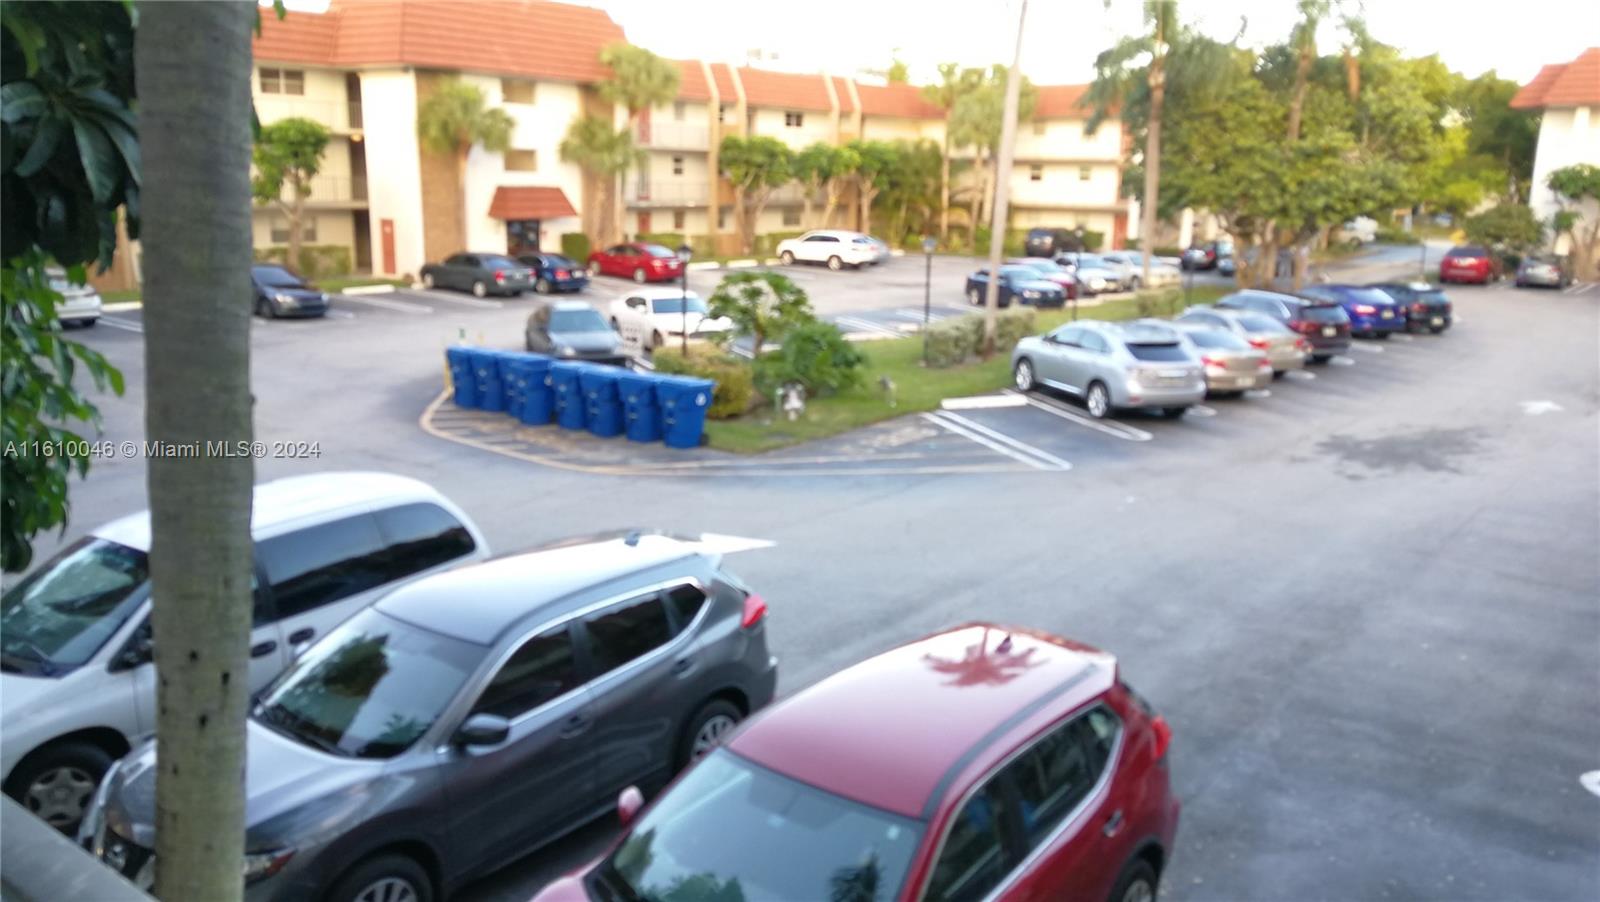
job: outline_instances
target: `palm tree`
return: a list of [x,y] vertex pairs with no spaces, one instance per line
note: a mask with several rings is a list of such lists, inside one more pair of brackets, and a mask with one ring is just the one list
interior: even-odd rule
[[478,87],[452,78],[439,84],[434,91],[421,102],[418,109],[418,134],[424,149],[434,153],[454,156],[457,167],[457,189],[460,194],[459,246],[464,249],[469,242],[467,225],[470,221],[465,184],[469,154],[474,145],[489,151],[503,152],[509,148],[514,121],[504,110],[488,107],[485,93]]
[[962,92],[959,66],[954,63],[941,63],[938,67],[940,83],[923,87],[924,98],[944,111],[944,121],[940,183],[940,216],[939,235],[942,243],[948,241],[949,223],[951,155],[952,151],[951,124],[951,111]]
[[[135,40],[143,185],[142,234],[145,290],[164,301],[145,311],[146,437],[156,442],[214,441],[233,447],[253,439],[249,376],[250,308],[236,302],[250,293],[251,237],[251,37],[257,9],[243,4],[140,2]],[[245,801],[243,784],[252,562],[251,519],[253,464],[249,456],[204,456],[197,458],[151,458],[147,463],[151,518],[151,577],[156,588],[153,624],[157,679],[156,893],[163,899],[237,900],[241,898]]]
[[596,205],[602,220],[594,224],[596,236],[604,243],[609,243],[620,228],[620,223],[615,223],[617,183],[622,173],[642,160],[643,154],[628,128],[616,129],[607,120],[587,115],[573,122],[558,149],[562,161],[573,163],[586,171],[601,188],[601,197]]
[[[599,55],[600,62],[612,70],[612,77],[599,85],[599,93],[604,100],[621,106],[626,110],[628,132],[636,138],[638,121],[644,111],[655,105],[667,103],[677,97],[681,74],[676,64],[660,57],[646,49],[623,42],[615,42],[602,49]],[[619,188],[615,194],[613,214],[619,227],[623,221],[624,191]],[[614,176],[619,183],[625,180],[626,168]]]

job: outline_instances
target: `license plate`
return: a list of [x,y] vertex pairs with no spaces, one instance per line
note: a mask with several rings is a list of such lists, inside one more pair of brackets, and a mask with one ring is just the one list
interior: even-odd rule
[[1384,310],[1381,314],[1381,318],[1386,319],[1392,319],[1394,316],[1393,311],[1389,310]]
[[1433,316],[1430,321],[1431,325],[1436,326],[1442,326],[1444,323],[1444,318],[1441,316]]
[[1189,374],[1183,370],[1163,370],[1158,374],[1161,378],[1170,380],[1183,379]]
[[1321,334],[1325,337],[1335,337],[1337,334],[1337,327],[1324,327]]

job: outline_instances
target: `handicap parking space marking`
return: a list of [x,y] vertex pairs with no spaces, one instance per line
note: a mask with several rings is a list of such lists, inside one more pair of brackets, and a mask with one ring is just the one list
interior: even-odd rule
[[111,327],[122,330],[142,334],[144,330],[140,323],[103,315],[99,317],[98,322]]
[[[903,308],[893,311],[893,316],[919,323],[924,320],[924,311],[912,308]],[[952,314],[935,311],[930,311],[926,318],[931,322],[937,322],[962,314]]]
[[946,410],[920,414],[923,418],[946,430],[965,437],[998,453],[1040,470],[1066,471],[1072,468],[1068,461],[964,417]]
[[836,324],[844,326],[851,331],[882,335],[890,335],[896,337],[901,337],[902,333],[894,327],[863,318],[852,316],[837,316],[833,319]]
[[421,295],[427,299],[460,304],[481,309],[503,309],[504,302],[481,299],[474,296],[465,296],[438,289],[414,289],[413,293]]
[[[1317,378],[1316,374],[1305,370],[1292,370],[1285,373],[1285,378],[1300,381],[1313,381]],[[1267,390],[1261,390],[1269,394],[1271,393]]]
[[1352,358],[1342,355],[1336,355],[1329,359],[1329,364],[1340,366],[1354,366],[1357,362]]
[[1219,411],[1204,404],[1197,404],[1190,406],[1189,411],[1190,415],[1202,417],[1213,417],[1217,415]]
[[1369,353],[1384,353],[1385,349],[1380,346],[1361,343],[1352,343],[1352,349]]
[[1097,420],[1055,401],[1029,394],[1024,396],[1029,405],[1066,420],[1127,441],[1146,442],[1154,438],[1152,433],[1120,422]]
[[434,313],[434,308],[423,304],[411,303],[392,299],[386,296],[357,296],[343,295],[343,301],[364,304],[413,315],[427,315]]

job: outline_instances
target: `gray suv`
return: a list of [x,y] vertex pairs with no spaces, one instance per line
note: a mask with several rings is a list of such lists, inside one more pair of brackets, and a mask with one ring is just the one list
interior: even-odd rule
[[1206,385],[1202,364],[1171,325],[1149,321],[1122,324],[1094,321],[1080,321],[1066,324],[1046,334],[1022,339],[1011,355],[1016,389],[1028,393],[1043,384],[1082,397],[1087,410],[1094,418],[1104,418],[1116,410],[1137,408],[1158,409],[1168,417],[1179,417],[1205,397]]
[[[574,540],[425,578],[385,596],[313,645],[258,699],[248,724],[246,897],[253,900],[443,899],[459,885],[612,810],[619,791],[631,785],[659,786],[775,695],[776,661],[767,651],[764,602],[723,569],[715,542],[634,533]],[[98,857],[146,887],[153,876],[155,747],[151,742],[115,765],[100,786],[79,837]]]

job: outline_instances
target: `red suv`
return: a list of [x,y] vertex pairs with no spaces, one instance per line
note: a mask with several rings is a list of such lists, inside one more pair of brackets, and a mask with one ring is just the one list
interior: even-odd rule
[[1455,282],[1465,282],[1487,284],[1502,277],[1502,264],[1494,254],[1482,246],[1465,245],[1451,248],[1440,262],[1439,279],[1440,283]]
[[641,243],[624,243],[590,254],[588,260],[588,270],[591,276],[603,274],[631,278],[636,282],[670,281],[679,277],[683,271],[683,264],[675,252],[661,245]]
[[758,715],[687,772],[636,818],[640,794],[630,787],[619,801],[619,813],[629,828],[605,857],[546,888],[537,901],[685,898],[971,900],[1154,900],[1162,868],[1171,854],[1180,807],[1171,790],[1166,754],[1171,734],[1166,723],[1119,679],[1115,659],[1096,649],[1043,633],[972,623],[899,647],[834,675]]

